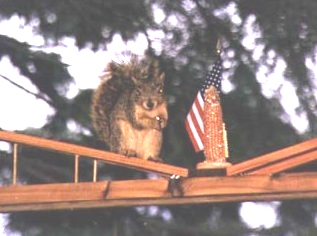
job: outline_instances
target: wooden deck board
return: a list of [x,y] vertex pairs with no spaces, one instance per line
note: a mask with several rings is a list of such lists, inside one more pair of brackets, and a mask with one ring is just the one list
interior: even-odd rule
[[180,186],[183,191],[183,196],[172,196],[168,189],[168,179],[147,180],[105,181],[100,182],[52,184],[0,187],[0,212],[25,211],[69,209],[77,209],[107,207],[121,207],[151,205],[168,205],[210,203],[221,202],[277,200],[294,199],[313,198],[317,198],[317,173],[284,174],[276,177],[272,177],[265,175],[257,175],[226,177],[208,177],[184,178],[180,180]]

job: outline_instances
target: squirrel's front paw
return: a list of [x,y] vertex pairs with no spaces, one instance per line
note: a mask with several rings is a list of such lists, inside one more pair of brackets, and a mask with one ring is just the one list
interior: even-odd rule
[[163,118],[160,120],[160,125],[162,129],[166,127],[167,125],[167,120]]
[[163,162],[163,160],[159,157],[150,157],[152,156],[148,157],[148,159],[147,160],[155,162]]
[[136,151],[129,149],[122,149],[118,152],[121,154],[128,157],[136,157],[137,156]]

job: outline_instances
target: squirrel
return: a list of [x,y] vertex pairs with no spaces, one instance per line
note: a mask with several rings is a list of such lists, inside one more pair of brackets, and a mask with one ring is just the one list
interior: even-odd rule
[[129,62],[123,62],[119,63],[113,61],[109,63],[105,70],[106,74],[102,81],[93,94],[91,112],[92,124],[99,138],[109,146],[110,151],[130,157],[135,157],[160,162],[162,161],[159,156],[162,143],[162,129],[166,127],[168,118],[167,103],[167,98],[164,89],[165,74],[160,70],[158,61],[151,58],[147,58],[141,59],[134,55]]

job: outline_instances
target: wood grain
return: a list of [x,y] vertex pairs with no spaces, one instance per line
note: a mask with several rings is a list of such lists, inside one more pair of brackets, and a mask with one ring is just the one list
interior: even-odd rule
[[297,167],[303,164],[304,164],[317,160],[317,149],[310,152],[307,152],[297,156],[294,156],[291,158],[284,160],[281,162],[274,163],[270,165],[262,167],[262,168],[249,172],[249,174],[273,174],[277,173]]
[[144,160],[139,158],[128,158],[124,156],[117,154],[100,150],[90,148],[58,141],[51,140],[43,138],[37,137],[5,131],[0,131],[0,140],[32,146],[39,148],[50,149],[59,152],[68,153],[73,155],[77,155],[90,157],[97,160],[103,161],[110,164],[122,166],[148,172],[152,172],[168,176],[174,175],[178,175],[184,177],[188,177],[188,169],[171,165],[149,161]]
[[110,207],[122,207],[152,205],[163,205],[192,204],[222,202],[243,201],[264,201],[294,199],[317,198],[317,173],[299,174],[285,174],[273,177],[262,175],[236,176],[234,177],[212,177],[184,178],[180,180],[179,184],[183,191],[183,196],[172,196],[168,189],[168,180],[165,179],[153,180],[104,181],[100,182],[78,183],[35,185],[21,186],[15,185],[0,188],[0,212],[27,211],[68,209],[77,208],[75,209]]
[[227,168],[227,175],[230,176],[242,174],[251,174],[249,173],[258,174],[271,174],[286,170],[312,161],[317,160],[317,155],[312,156],[311,154],[309,158],[306,158],[306,153],[317,151],[317,138],[316,138],[288,147],[284,148],[274,152],[257,157],[251,159],[231,166]]

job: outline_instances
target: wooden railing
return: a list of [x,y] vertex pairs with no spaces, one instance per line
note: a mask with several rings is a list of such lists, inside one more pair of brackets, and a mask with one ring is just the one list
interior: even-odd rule
[[284,148],[252,159],[227,167],[227,175],[230,176],[242,174],[245,175],[270,175],[282,172],[308,163],[317,160],[317,138],[313,138],[315,139],[308,140],[301,143]]
[[[265,201],[310,198],[317,198],[317,172],[291,173],[279,173],[285,170],[317,160],[317,139],[310,140],[228,167],[226,176],[200,177],[190,174],[187,169],[166,164],[153,162],[135,158],[129,158],[116,154],[77,145],[26,135],[10,132],[0,131],[0,139],[13,144],[12,154],[13,165],[12,170],[13,176],[11,185],[0,187],[0,212],[27,211],[70,209],[149,205],[190,204],[241,201]],[[74,181],[70,183],[64,183],[25,185],[18,184],[18,148],[21,144],[70,154],[74,159]],[[165,176],[181,176],[176,179],[167,178],[151,179],[97,181],[98,161],[148,172],[153,172]],[[91,158],[93,162],[93,182],[79,182],[79,161],[82,156]]]
[[0,131],[0,140],[12,143],[13,145],[13,167],[12,174],[13,172],[12,182],[16,185],[17,179],[18,149],[19,145],[26,145],[38,148],[48,149],[53,151],[65,153],[72,155],[74,159],[74,182],[78,183],[79,165],[79,160],[81,156],[93,158],[93,182],[97,181],[98,160],[109,164],[116,165],[147,172],[151,172],[166,176],[177,175],[183,177],[188,177],[188,169],[166,164],[149,161],[137,158],[128,158],[124,156],[110,152],[95,149],[67,143],[47,139],[28,135],[13,133],[15,132]]

